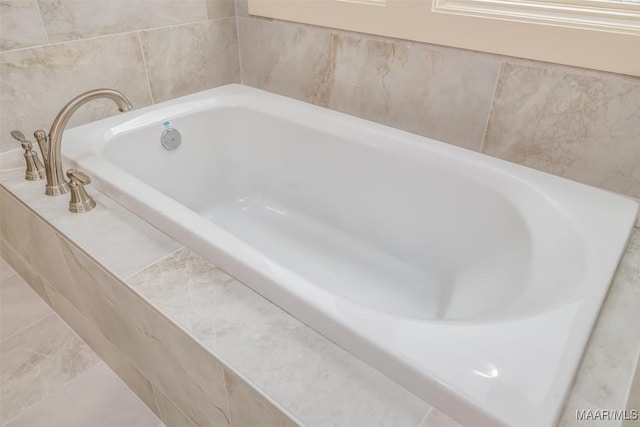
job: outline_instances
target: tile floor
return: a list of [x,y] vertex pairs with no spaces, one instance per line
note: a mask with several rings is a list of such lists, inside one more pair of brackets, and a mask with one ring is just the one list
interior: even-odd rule
[[111,427],[116,426],[139,427],[163,427],[162,423],[139,399],[26,283],[4,260],[0,259],[0,427]]

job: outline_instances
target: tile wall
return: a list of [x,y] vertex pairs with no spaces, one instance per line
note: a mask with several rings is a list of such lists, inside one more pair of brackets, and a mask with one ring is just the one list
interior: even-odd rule
[[[92,0],[5,0],[0,3],[0,136],[0,153],[20,146],[7,135],[11,129],[20,129],[27,135],[40,128],[48,129],[56,114],[67,101],[81,92],[100,87],[109,87],[119,90],[129,97],[136,108],[216,86],[240,81],[234,0]],[[105,99],[86,104],[72,119],[70,125],[76,125],[117,113],[114,105]]]
[[241,0],[237,5],[241,70],[244,83],[395,127],[640,199],[640,78],[500,56],[250,16],[247,12],[246,0]]
[[[228,83],[239,82],[338,110],[640,199],[640,78],[556,65],[249,16],[246,0],[209,0],[95,0],[7,0],[0,3],[0,136],[17,127],[27,134],[50,125],[56,113],[67,100],[85,90],[102,86],[120,89],[138,107]],[[88,104],[73,118],[71,126],[116,113],[112,104],[105,100]],[[0,153],[17,147],[17,143],[8,137],[0,137]]]

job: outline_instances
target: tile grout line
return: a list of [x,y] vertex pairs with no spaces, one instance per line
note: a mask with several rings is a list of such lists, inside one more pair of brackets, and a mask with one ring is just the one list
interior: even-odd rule
[[[187,246],[181,245],[180,247],[166,254],[144,266],[130,274],[125,277],[123,277],[116,275],[123,283],[125,283],[133,289],[133,286],[129,285],[129,280],[135,276],[141,273],[159,263],[172,256],[183,249],[187,249]],[[181,244],[181,242],[176,241],[176,242]],[[104,269],[105,268],[109,269],[105,265]]]
[[205,18],[205,20],[209,20],[207,2],[206,0],[201,0],[201,2],[203,9],[204,13],[203,14]]
[[73,378],[57,387],[49,392],[46,396],[43,396],[40,400],[29,406],[24,410],[12,418],[3,423],[2,426],[5,426],[16,420],[20,417],[24,415],[38,405],[44,402],[50,398],[54,394],[83,375],[84,375],[91,369],[95,367],[100,363],[106,363],[100,359],[98,361],[90,365],[83,371],[77,375]]
[[10,265],[6,259],[0,256],[0,258],[12,271],[12,273],[10,275],[5,277],[0,280],[0,285],[2,285],[2,283],[18,274],[14,268]]
[[46,304],[50,309],[52,311],[39,319],[22,328],[6,337],[1,340],[0,343],[4,343],[7,340],[12,338],[17,335],[21,333],[52,316],[57,315],[57,313],[37,294],[25,280],[26,285],[36,294],[38,298]]
[[[24,410],[17,414],[12,418],[3,423],[2,426],[7,425],[22,416],[41,403],[45,401],[50,398],[53,394],[57,392],[67,385],[74,381],[81,376],[87,373],[91,369],[96,366],[100,363],[105,363],[98,355],[98,360],[95,362],[87,366],[86,369],[79,373],[74,377],[50,391],[46,396],[42,396],[40,400],[25,408]],[[75,331],[54,311],[52,315],[47,316],[45,319],[49,317],[54,315],[62,320],[64,324],[75,336],[79,337]],[[81,338],[80,339],[88,348],[88,344]],[[94,351],[91,349],[92,353]]]
[[49,35],[45,25],[44,20],[39,2],[37,1],[39,0],[33,0],[38,11],[38,17],[39,15],[41,25],[45,35],[46,41],[46,45],[47,45],[51,44]]
[[157,395],[157,393],[159,393],[153,385],[150,380],[146,379],[149,383],[154,402],[157,410],[157,414],[156,415],[161,422],[160,425],[164,425],[164,421],[161,416],[161,413],[159,401]]
[[505,62],[502,60],[498,69],[496,80],[494,86],[489,109],[488,112],[482,137],[481,142],[479,149],[479,153],[485,154],[484,150],[486,143],[487,132],[489,127],[489,123],[491,118],[495,103],[495,99],[498,87],[503,69]]
[[135,32],[136,33],[140,50],[141,52],[146,79],[147,85],[147,89],[150,96],[151,104],[155,104],[155,102],[151,86],[149,73],[148,69],[147,60],[145,53],[141,35],[142,31]]
[[430,427],[425,423],[428,421],[430,416],[434,409],[430,404],[429,407],[426,412],[417,426],[418,427]]
[[238,14],[237,7],[237,3],[238,2],[234,1],[234,14],[236,25],[236,29],[238,61],[240,82],[242,84],[244,84],[244,72],[242,58],[241,49],[240,22],[240,18]]
[[228,391],[227,380],[226,376],[227,376],[226,370],[222,367],[221,366],[223,382],[225,394],[225,399],[226,399],[228,415],[229,427],[233,427],[233,421],[232,414],[230,408],[229,392]]
[[210,21],[218,21],[233,17],[229,16],[210,20],[204,20],[185,23],[181,23],[158,27],[141,28],[135,30],[112,33],[80,38],[65,40],[52,43],[35,45],[0,51],[0,53],[18,52],[25,51],[32,49],[45,48],[51,46],[57,46],[61,45],[102,39],[111,37],[115,37],[135,34],[140,32],[147,31],[165,30],[179,27],[204,23]]

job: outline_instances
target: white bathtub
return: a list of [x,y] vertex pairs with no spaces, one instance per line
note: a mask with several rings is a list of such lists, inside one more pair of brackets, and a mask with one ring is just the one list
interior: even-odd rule
[[[456,147],[290,99],[238,85],[229,85],[120,115],[66,131],[63,142],[65,159],[89,173],[103,192],[197,252],[430,403],[470,427],[509,426],[543,427],[556,424],[591,330],[637,214],[637,203],[616,195]],[[159,141],[167,121],[182,134],[182,145],[174,151],[164,150]]]

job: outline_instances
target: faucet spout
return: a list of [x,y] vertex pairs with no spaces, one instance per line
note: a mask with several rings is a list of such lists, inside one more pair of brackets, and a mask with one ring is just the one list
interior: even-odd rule
[[48,143],[46,149],[47,154],[42,153],[46,161],[45,166],[47,179],[47,183],[45,193],[51,196],[61,195],[69,191],[69,185],[64,177],[62,165],[61,150],[62,135],[67,124],[70,118],[78,108],[86,103],[95,99],[104,98],[111,99],[117,106],[120,112],[130,111],[133,107],[129,100],[121,93],[112,89],[96,89],[84,93],[74,98],[66,104],[58,114],[54,120],[49,133]]

